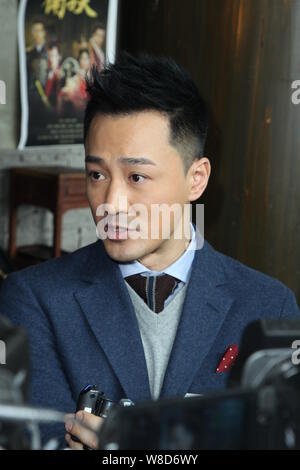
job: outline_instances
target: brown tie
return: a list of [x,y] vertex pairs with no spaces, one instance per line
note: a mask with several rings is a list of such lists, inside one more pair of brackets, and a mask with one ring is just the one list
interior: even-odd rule
[[179,280],[172,276],[165,274],[158,276],[143,276],[140,274],[137,274],[129,276],[125,278],[128,283],[144,301],[148,305],[150,309],[157,313],[161,312],[164,308],[164,303],[167,298],[172,294],[178,284]]

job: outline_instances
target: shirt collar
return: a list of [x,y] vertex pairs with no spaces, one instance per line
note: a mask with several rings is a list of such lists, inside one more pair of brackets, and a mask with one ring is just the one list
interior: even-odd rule
[[37,51],[37,52],[41,52],[44,48],[45,44],[44,43],[41,45],[36,44],[35,47]]
[[153,271],[149,269],[137,260],[132,261],[128,263],[120,263],[119,266],[121,273],[124,278],[131,275],[138,274],[142,274],[146,276],[168,274],[176,278],[185,283],[188,282],[190,276],[191,268],[195,253],[196,247],[196,235],[195,228],[191,222],[192,237],[189,245],[183,254],[173,263],[167,267],[162,271]]

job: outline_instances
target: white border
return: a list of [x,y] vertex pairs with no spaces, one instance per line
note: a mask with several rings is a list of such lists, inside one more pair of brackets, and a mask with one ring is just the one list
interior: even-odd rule
[[[54,147],[67,147],[71,145],[78,146],[83,144],[50,144],[43,146],[26,146],[28,134],[28,102],[27,79],[26,53],[25,44],[25,34],[24,29],[27,0],[20,0],[18,15],[18,35],[20,82],[21,106],[21,121],[20,138],[18,146],[18,150],[23,150],[25,147],[35,149],[39,147],[45,148],[49,146]],[[108,0],[108,9],[106,31],[106,63],[115,63],[118,23],[118,8],[119,0]]]
[[26,53],[25,44],[25,31],[24,33],[25,13],[27,4],[27,0],[20,0],[20,3],[18,15],[18,36],[19,58],[19,65],[20,73],[19,71],[20,83],[21,105],[21,121],[20,138],[18,146],[18,150],[23,150],[27,140],[28,134],[28,103],[27,80]]
[[116,47],[117,36],[118,26],[118,0],[109,0],[107,20],[106,31],[106,63],[115,63]]

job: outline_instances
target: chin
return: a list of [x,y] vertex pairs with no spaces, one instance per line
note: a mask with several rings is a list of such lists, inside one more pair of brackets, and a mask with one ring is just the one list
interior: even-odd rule
[[136,240],[126,240],[119,242],[110,241],[108,239],[104,241],[104,245],[107,253],[109,257],[118,262],[128,262],[136,260],[141,258],[149,254],[153,251],[153,247],[140,246]]
[[137,253],[137,251],[134,246],[129,246],[128,241],[126,240],[118,242],[110,241],[111,240],[107,240],[103,242],[107,253],[114,261],[121,262],[129,262],[134,260],[138,258],[139,256]]

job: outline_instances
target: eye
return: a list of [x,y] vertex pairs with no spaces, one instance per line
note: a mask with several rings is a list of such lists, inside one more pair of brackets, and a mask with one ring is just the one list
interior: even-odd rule
[[101,172],[95,171],[89,171],[88,174],[88,179],[89,177],[92,181],[96,181],[103,180],[105,178],[103,174]]
[[141,180],[138,178],[142,178],[142,181],[145,179],[146,179],[146,177],[142,175],[136,174],[134,174],[129,177],[132,178],[134,182],[134,183],[138,183],[141,182]]

